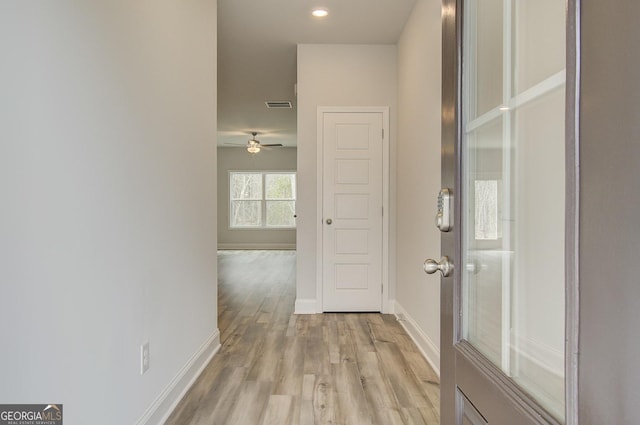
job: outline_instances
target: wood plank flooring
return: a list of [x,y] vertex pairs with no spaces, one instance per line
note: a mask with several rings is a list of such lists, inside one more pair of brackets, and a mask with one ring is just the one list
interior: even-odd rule
[[219,256],[219,295],[218,308],[222,347],[169,418],[165,425],[364,425],[439,424],[439,386],[437,377],[394,316],[378,314],[343,314],[293,315],[295,295],[295,251],[220,251]]

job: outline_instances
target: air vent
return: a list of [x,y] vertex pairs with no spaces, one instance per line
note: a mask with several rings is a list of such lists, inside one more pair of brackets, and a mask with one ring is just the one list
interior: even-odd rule
[[291,101],[266,101],[265,103],[268,109],[291,109],[292,105]]

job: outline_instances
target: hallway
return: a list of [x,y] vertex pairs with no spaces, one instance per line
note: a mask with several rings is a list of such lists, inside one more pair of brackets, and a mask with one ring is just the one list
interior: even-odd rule
[[354,425],[365,424],[439,424],[439,389],[437,377],[394,316],[375,314],[343,314],[293,315],[295,292],[295,251],[219,251],[218,308],[222,347],[165,424],[172,425],[233,424],[243,425],[332,424]]

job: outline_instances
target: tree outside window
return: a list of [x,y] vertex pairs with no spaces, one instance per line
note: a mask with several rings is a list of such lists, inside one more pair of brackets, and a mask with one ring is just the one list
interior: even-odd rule
[[296,173],[291,172],[230,172],[230,228],[295,228]]

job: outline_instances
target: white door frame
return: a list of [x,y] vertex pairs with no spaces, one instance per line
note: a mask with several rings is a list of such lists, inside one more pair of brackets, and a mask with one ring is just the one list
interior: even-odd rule
[[316,313],[323,313],[323,192],[323,114],[328,113],[382,113],[383,139],[382,159],[383,163],[383,177],[382,194],[383,204],[382,255],[382,313],[393,313],[389,297],[389,249],[390,203],[389,198],[390,176],[390,148],[389,137],[390,133],[389,114],[389,107],[338,107],[318,106],[317,111],[317,219],[316,229],[317,233],[316,240]]

